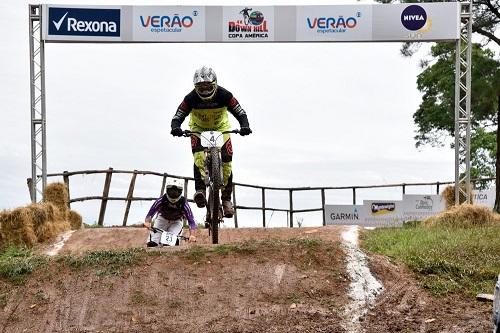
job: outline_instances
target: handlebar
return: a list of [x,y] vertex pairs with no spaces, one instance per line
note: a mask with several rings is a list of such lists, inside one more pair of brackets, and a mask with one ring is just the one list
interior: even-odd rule
[[[192,134],[196,134],[201,135],[201,132],[196,131],[184,130],[183,132],[183,136],[186,137],[188,137]],[[240,132],[240,130],[239,129],[235,129],[233,130],[232,130],[221,132],[223,134],[230,134],[234,133],[235,134],[239,134]]]

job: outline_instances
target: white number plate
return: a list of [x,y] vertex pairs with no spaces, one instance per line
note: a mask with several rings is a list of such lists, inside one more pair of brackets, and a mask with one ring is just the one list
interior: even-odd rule
[[201,133],[201,144],[202,146],[207,148],[212,147],[222,147],[224,143],[224,141],[222,133],[217,131],[206,131]]
[[175,246],[177,239],[177,235],[174,234],[170,232],[164,231],[166,232],[162,232],[160,240],[160,242],[162,245],[171,246]]

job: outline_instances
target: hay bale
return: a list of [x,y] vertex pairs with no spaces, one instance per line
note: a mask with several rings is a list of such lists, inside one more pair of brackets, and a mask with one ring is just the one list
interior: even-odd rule
[[73,210],[70,210],[69,212],[68,219],[72,230],[77,230],[82,228],[82,218],[80,214]]
[[30,212],[27,208],[17,208],[11,211],[3,211],[0,215],[0,233],[3,246],[12,245],[23,246],[23,245],[31,247],[38,241],[33,228],[33,221]]
[[37,238],[38,242],[44,242],[52,240],[60,233],[69,229],[69,224],[66,220],[58,207],[50,202],[43,202],[36,204],[32,204],[26,207],[26,208],[30,213],[32,219],[34,231]]
[[492,212],[489,208],[482,206],[467,204],[463,204],[459,206],[452,206],[449,210],[428,218],[423,221],[423,225],[427,227],[434,227],[438,226],[462,228],[469,228],[483,226],[489,226],[497,224],[500,224],[500,215]]
[[[442,191],[441,195],[445,202],[447,210],[454,206],[455,206],[455,186],[448,186]],[[465,197],[460,191],[459,199],[459,203],[461,204],[465,202]],[[462,184],[461,188],[465,191],[465,185]],[[471,197],[471,201],[472,203],[472,199]]]
[[43,195],[43,202],[49,202],[57,206],[63,215],[65,219],[67,218],[69,201],[68,200],[68,191],[66,185],[63,183],[60,182],[48,184],[45,188]]

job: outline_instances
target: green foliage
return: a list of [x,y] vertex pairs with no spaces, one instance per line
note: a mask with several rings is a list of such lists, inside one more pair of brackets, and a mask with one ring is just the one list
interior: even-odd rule
[[[488,49],[482,50],[478,44],[473,44],[472,65],[471,123],[472,127],[471,138],[471,157],[472,167],[471,173],[472,177],[492,177],[495,173],[495,164],[497,144],[496,139],[497,115],[500,96],[500,62],[494,58],[494,53]],[[454,136],[455,122],[454,96],[455,82],[454,72],[455,66],[455,45],[451,43],[438,43],[431,48],[431,55],[434,60],[432,65],[427,64],[424,70],[417,78],[417,88],[423,93],[422,102],[413,117],[417,126],[416,147],[427,144],[435,146],[442,146],[446,138]]]
[[116,250],[107,250],[88,252],[82,256],[66,255],[58,257],[57,261],[65,264],[74,269],[91,268],[98,268],[96,274],[100,276],[112,274],[114,275],[119,274],[121,268],[138,263],[142,260],[145,255],[145,249],[136,248],[138,249]]
[[32,273],[37,268],[45,264],[46,264],[46,259],[42,257],[34,255],[32,251],[26,248],[18,247],[10,247],[0,254],[0,277],[6,278],[12,282],[23,282],[26,276]]
[[473,296],[478,293],[492,293],[500,268],[500,225],[489,227],[467,228],[447,228],[441,227],[427,228],[418,226],[411,228],[382,228],[367,232],[362,234],[362,247],[368,251],[385,255],[393,259],[404,263],[417,274],[423,286],[429,290],[435,295],[443,295],[458,292]]

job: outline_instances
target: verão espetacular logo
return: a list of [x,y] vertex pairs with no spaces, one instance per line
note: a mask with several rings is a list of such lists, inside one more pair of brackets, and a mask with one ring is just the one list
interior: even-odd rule
[[172,33],[181,32],[185,29],[188,29],[192,27],[199,13],[195,9],[191,15],[170,14],[166,15],[140,15],[140,22],[142,27],[148,29],[152,32],[161,33]]
[[424,8],[418,5],[411,5],[406,7],[401,14],[401,22],[405,28],[412,31],[416,31],[422,29],[426,25],[427,21],[427,14]]
[[106,9],[84,8],[65,8],[49,7],[48,32],[49,35],[84,36],[120,37],[120,9]]
[[361,16],[361,12],[357,12],[355,15],[349,16],[340,15],[336,16],[310,17],[306,18],[308,29],[314,30],[318,33],[344,33],[349,31],[355,29],[358,23],[357,21]]

